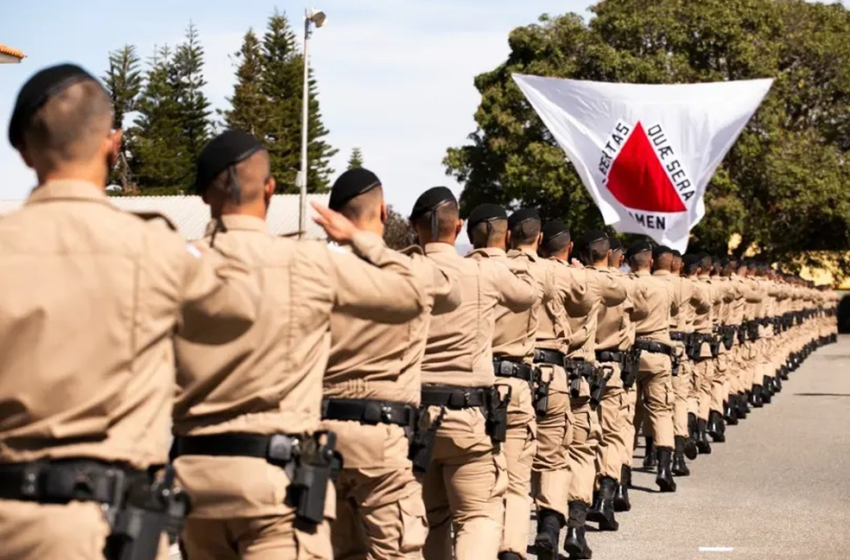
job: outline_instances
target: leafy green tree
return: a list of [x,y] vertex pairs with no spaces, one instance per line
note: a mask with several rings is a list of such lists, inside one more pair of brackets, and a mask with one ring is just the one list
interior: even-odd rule
[[238,62],[233,96],[228,98],[231,108],[224,112],[225,121],[228,127],[249,132],[259,137],[265,137],[265,130],[264,125],[267,121],[266,113],[268,109],[268,103],[262,92],[263,64],[261,45],[253,30],[249,30],[244,37],[242,46],[235,57]]
[[[138,98],[142,88],[143,78],[138,55],[134,46],[126,45],[120,49],[109,53],[109,68],[103,80],[112,99],[113,113],[113,129],[125,129],[125,116],[129,113],[135,111]],[[123,189],[131,188],[132,174],[128,155],[132,141],[132,136],[126,133],[122,146],[119,161],[111,175],[111,181],[119,183]]]
[[349,159],[347,165],[347,169],[363,168],[363,163],[362,153],[359,147],[353,148]]
[[388,206],[388,217],[385,223],[384,240],[389,247],[393,249],[398,250],[408,247],[416,243],[416,237],[415,233],[409,224],[408,220],[390,206]]
[[850,191],[844,188],[850,174],[846,160],[850,139],[850,12],[840,5],[810,4],[801,0],[706,0],[686,3],[679,0],[607,0],[592,7],[595,17],[588,23],[576,14],[540,18],[539,23],[514,29],[509,38],[510,53],[504,63],[474,79],[482,98],[475,117],[478,126],[466,145],[449,149],[444,162],[448,172],[465,185],[461,199],[464,212],[484,201],[538,206],[544,216],[566,219],[576,231],[602,225],[601,217],[575,172],[511,78],[512,72],[612,82],[655,83],[684,83],[775,77],[773,88],[713,178],[706,195],[706,217],[692,232],[691,247],[724,253],[730,235],[738,232],[743,240],[736,252],[755,251],[770,259],[790,259],[807,250],[845,250],[850,248]]
[[203,91],[206,81],[203,74],[204,62],[204,51],[199,40],[196,27],[190,22],[185,35],[185,42],[178,46],[169,69],[169,78],[176,96],[177,108],[176,118],[179,124],[181,149],[180,154],[180,163],[182,168],[183,184],[188,184],[194,172],[195,163],[199,154],[211,137],[211,117],[210,103]]

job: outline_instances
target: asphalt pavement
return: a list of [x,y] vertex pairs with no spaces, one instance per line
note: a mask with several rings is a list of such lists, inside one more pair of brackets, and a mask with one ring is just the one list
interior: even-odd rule
[[839,560],[850,559],[850,336],[844,336],[836,343],[817,350],[789,379],[771,404],[752,412],[745,421],[727,428],[727,443],[713,444],[712,453],[689,462],[691,477],[677,478],[678,490],[675,494],[658,494],[653,474],[640,472],[642,449],[635,454],[631,512],[618,514],[619,532],[587,531],[594,560],[763,560],[772,559]]

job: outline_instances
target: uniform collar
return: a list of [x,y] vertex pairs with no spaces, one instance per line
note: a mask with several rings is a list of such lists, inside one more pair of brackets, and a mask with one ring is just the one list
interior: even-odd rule
[[485,255],[489,257],[504,257],[508,255],[502,248],[496,248],[486,247],[484,248],[476,249],[470,253],[470,255],[474,254]]
[[526,248],[522,248],[518,249],[512,249],[506,254],[511,257],[520,255],[524,255],[528,257],[532,262],[536,262],[541,259],[537,253]]
[[672,273],[668,270],[657,270],[652,272],[653,277],[654,276],[670,276]]
[[633,273],[636,276],[640,276],[645,277],[652,276],[652,275],[649,271],[643,270],[645,271],[641,271]]
[[76,200],[96,202],[106,204],[110,204],[109,200],[104,190],[99,186],[88,181],[69,179],[58,180],[50,181],[33,189],[25,204],[31,204],[49,201],[62,200]]
[[[264,220],[253,216],[233,214],[223,215],[220,219],[226,231],[252,231],[267,232],[267,226]],[[206,231],[208,237],[218,226],[218,220],[213,219],[207,224]]]
[[427,243],[424,248],[425,254],[442,253],[449,253],[451,252],[456,253],[456,250],[454,246],[447,243],[435,242]]

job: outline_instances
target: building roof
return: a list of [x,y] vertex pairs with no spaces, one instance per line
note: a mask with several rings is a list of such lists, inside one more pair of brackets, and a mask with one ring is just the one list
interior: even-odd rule
[[[124,210],[134,212],[157,212],[167,216],[188,240],[201,238],[209,221],[209,209],[199,196],[116,196],[109,198],[116,206]],[[276,235],[296,233],[299,225],[299,195],[274,195],[269,207],[267,218],[269,232]],[[326,238],[323,230],[312,221],[314,213],[308,202],[315,201],[324,205],[328,204],[329,194],[314,194],[308,196],[307,238]],[[0,200],[0,215],[11,213],[19,209],[25,200]]]
[[7,55],[18,59],[22,59],[25,57],[24,53],[18,50],[0,43],[0,54]]

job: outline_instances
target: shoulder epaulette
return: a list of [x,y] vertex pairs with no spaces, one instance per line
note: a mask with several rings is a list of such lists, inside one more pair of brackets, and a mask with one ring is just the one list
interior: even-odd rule
[[177,232],[179,231],[175,224],[165,215],[161,213],[154,211],[146,211],[142,212],[138,211],[134,211],[132,212],[128,212],[146,221],[151,221],[159,219],[165,222],[166,226],[173,231]]

